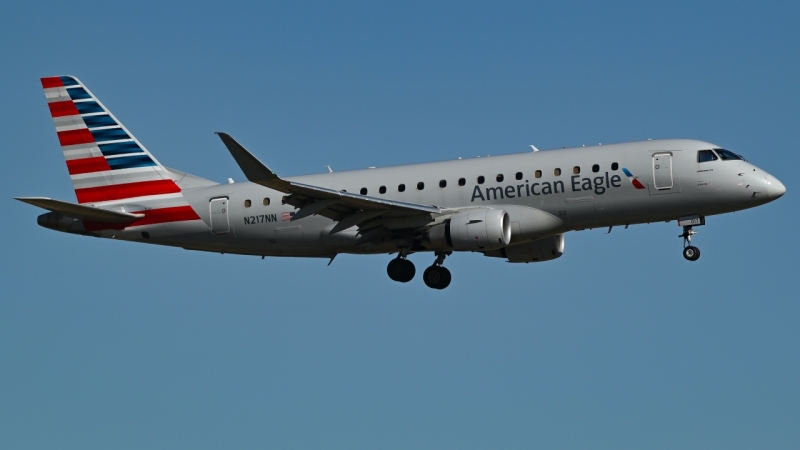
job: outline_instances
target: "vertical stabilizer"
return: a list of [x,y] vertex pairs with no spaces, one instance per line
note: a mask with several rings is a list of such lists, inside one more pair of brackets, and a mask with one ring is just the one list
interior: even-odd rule
[[76,77],[69,76],[41,78],[50,111],[79,203],[101,203],[133,198],[161,195],[178,194],[180,190],[163,167],[145,148]]
[[41,78],[47,101],[77,198],[78,203],[95,205],[101,208],[137,214],[143,216],[128,226],[200,219],[196,213],[187,202],[171,175],[121,123],[77,78],[70,76]]

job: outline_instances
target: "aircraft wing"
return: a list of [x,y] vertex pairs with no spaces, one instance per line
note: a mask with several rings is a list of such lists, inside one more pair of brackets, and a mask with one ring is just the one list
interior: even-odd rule
[[129,223],[143,217],[143,214],[136,214],[107,210],[91,206],[78,204],[42,197],[23,197],[15,199],[47,210],[60,213],[66,216],[81,220],[85,220],[108,223]]
[[358,226],[365,237],[363,225],[368,225],[379,216],[397,219],[418,217],[422,219],[426,217],[430,219],[435,215],[442,213],[442,209],[435,206],[402,202],[338,191],[332,189],[295,182],[282,179],[230,136],[225,133],[217,132],[249,181],[289,194],[283,198],[282,202],[299,208],[292,220],[297,220],[311,215],[318,214],[339,222],[330,233],[335,233],[353,226]]

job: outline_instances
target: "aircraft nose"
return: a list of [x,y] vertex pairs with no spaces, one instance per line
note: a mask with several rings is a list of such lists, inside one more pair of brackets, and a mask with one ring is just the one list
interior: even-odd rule
[[785,186],[776,178],[770,175],[766,180],[768,197],[771,199],[776,199],[780,197],[785,194],[786,190]]

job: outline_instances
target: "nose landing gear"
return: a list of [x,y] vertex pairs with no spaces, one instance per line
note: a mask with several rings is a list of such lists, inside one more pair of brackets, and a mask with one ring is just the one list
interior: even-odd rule
[[678,236],[683,238],[684,242],[683,254],[684,258],[690,261],[695,261],[699,259],[700,255],[700,250],[696,247],[691,245],[691,236],[697,234],[697,231],[693,230],[691,225],[683,226],[683,233]]
[[423,274],[423,279],[426,285],[431,288],[440,290],[446,288],[451,283],[451,272],[446,268],[442,266],[447,253],[443,252],[437,252],[436,254],[437,258],[433,265],[426,269]]

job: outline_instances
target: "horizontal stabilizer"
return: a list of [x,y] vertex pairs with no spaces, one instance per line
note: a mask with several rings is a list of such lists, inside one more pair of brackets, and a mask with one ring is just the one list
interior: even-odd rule
[[15,198],[15,199],[50,211],[59,213],[65,216],[81,220],[87,220],[96,222],[113,223],[125,223],[132,222],[140,218],[144,217],[144,214],[136,214],[107,210],[90,206],[61,201],[43,197],[30,197],[26,198]]

